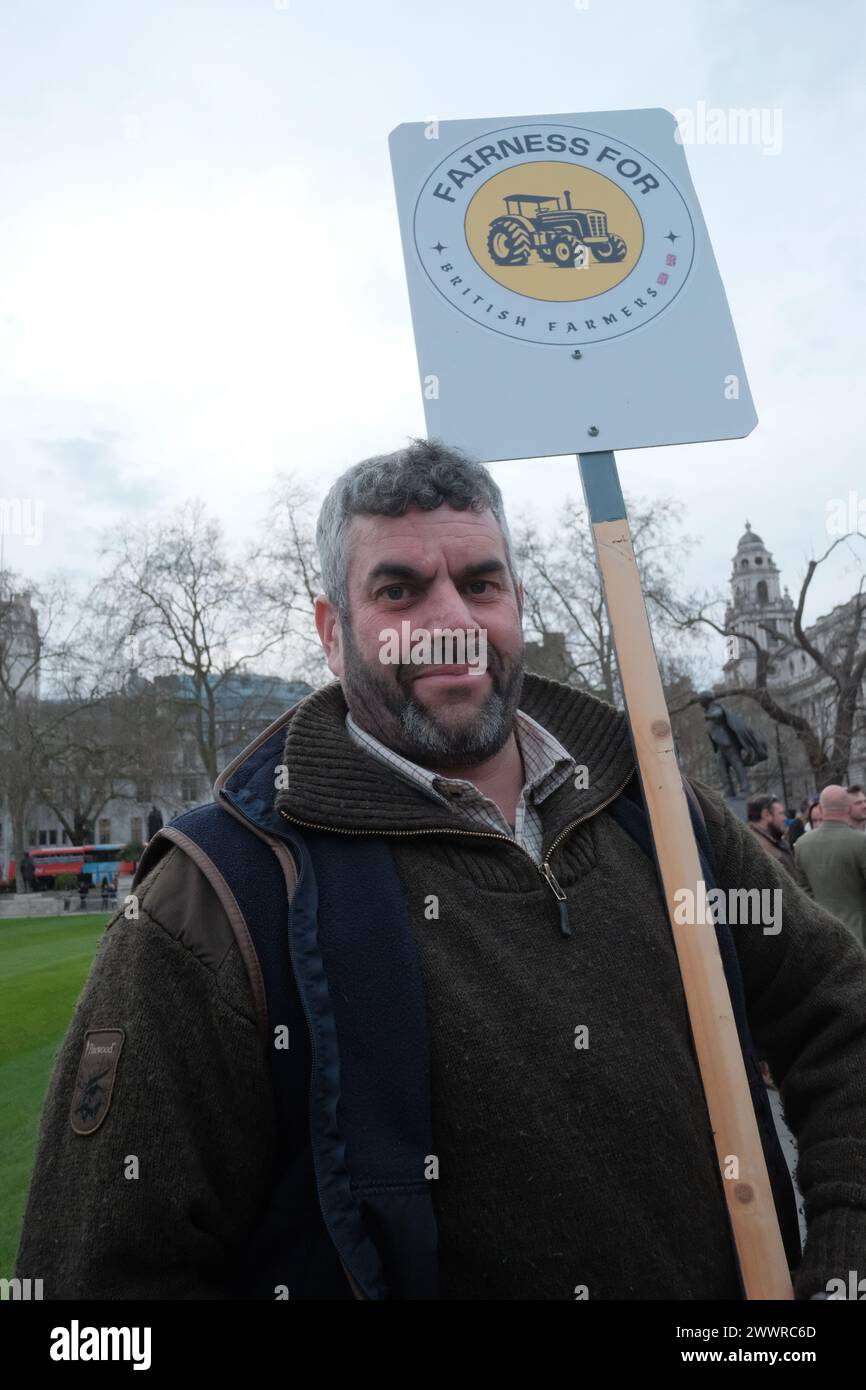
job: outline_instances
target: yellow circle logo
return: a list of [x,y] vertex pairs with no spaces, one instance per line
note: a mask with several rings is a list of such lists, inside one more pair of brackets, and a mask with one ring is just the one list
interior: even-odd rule
[[481,269],[504,288],[532,299],[554,302],[581,301],[613,289],[632,272],[644,247],[644,229],[638,210],[625,190],[597,171],[561,161],[529,162],[497,173],[481,186],[466,208],[464,231],[470,252]]

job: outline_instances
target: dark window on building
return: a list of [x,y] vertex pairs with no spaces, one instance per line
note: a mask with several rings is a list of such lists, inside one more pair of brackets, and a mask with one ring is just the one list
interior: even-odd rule
[[755,561],[754,561],[756,565],[762,565],[762,557],[755,557]]
[[56,846],[58,842],[56,829],[49,830],[49,845]]
[[757,582],[756,591],[756,600],[759,605],[766,605],[768,601],[768,590],[766,581],[762,580]]

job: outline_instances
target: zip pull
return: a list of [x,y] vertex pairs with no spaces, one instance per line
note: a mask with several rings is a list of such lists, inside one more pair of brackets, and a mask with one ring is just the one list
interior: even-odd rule
[[539,872],[548,884],[557,900],[559,908],[559,922],[561,934],[565,937],[571,937],[573,933],[568,917],[567,896],[552,873],[549,864],[545,861],[539,867]]

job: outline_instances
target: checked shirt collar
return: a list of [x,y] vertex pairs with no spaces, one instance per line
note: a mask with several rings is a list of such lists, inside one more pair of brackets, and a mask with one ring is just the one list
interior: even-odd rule
[[511,836],[539,865],[542,858],[542,824],[537,806],[576,772],[576,762],[555,737],[522,710],[515,712],[514,730],[523,761],[525,784],[518,799],[513,829],[508,823],[497,805],[482,794],[471,781],[444,777],[409,760],[388,747],[357,725],[350,714],[346,715],[346,727],[355,744],[439,803],[447,806],[476,829],[492,830]]

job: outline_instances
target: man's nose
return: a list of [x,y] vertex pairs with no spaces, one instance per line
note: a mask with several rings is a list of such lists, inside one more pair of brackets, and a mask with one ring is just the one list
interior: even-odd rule
[[478,626],[464,597],[452,582],[437,586],[428,593],[427,601],[416,625],[426,628],[433,632],[437,629],[457,629],[472,630]]

